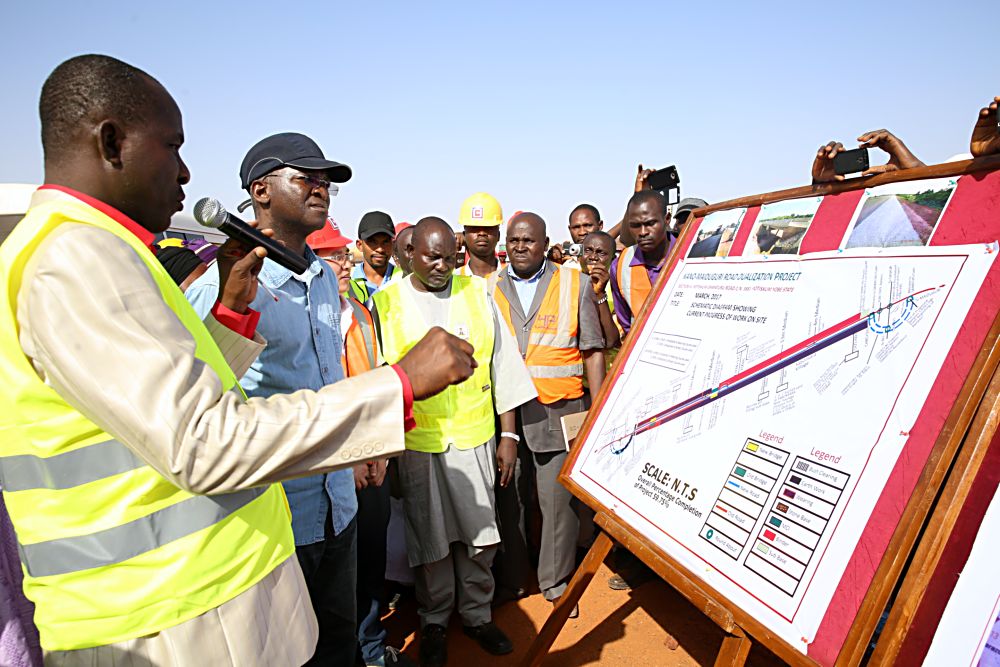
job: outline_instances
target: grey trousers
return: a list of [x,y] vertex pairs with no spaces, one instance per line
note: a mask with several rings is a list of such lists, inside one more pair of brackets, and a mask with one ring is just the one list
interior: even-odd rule
[[482,549],[474,556],[470,556],[470,547],[457,542],[452,544],[449,555],[440,560],[414,567],[415,591],[419,606],[418,612],[422,628],[430,623],[448,627],[452,611],[456,608],[464,625],[473,627],[492,622],[491,607],[494,591],[494,582],[491,567],[497,547],[493,546]]
[[[525,556],[527,552],[526,527],[526,507],[530,507],[535,489],[542,517],[537,574],[539,587],[546,599],[552,600],[562,595],[575,569],[576,550],[580,536],[580,522],[573,505],[573,496],[557,479],[567,455],[565,451],[538,453],[532,452],[522,444],[519,448],[514,482],[505,489],[498,488],[498,496],[502,494],[507,497],[498,502],[505,553],[500,556],[503,562],[501,578],[503,585],[513,588],[520,587],[525,578],[524,568],[531,568]],[[516,502],[509,497],[516,494]]]

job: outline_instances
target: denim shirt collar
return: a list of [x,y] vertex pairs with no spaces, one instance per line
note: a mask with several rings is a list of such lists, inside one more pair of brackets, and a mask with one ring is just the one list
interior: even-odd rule
[[309,266],[303,274],[296,274],[270,259],[266,259],[259,275],[262,282],[268,287],[274,289],[280,288],[287,281],[292,278],[309,285],[312,279],[323,271],[323,263],[307,244],[304,255],[305,259],[309,262]]

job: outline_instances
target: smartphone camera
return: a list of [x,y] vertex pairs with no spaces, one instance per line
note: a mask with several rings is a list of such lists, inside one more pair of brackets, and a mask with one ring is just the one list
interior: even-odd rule
[[675,204],[679,202],[680,184],[679,174],[676,166],[670,166],[652,172],[647,178],[646,183],[651,189],[659,191],[665,198],[668,204]]
[[834,156],[833,161],[834,171],[836,175],[844,175],[863,172],[869,170],[869,156],[867,148],[859,148],[857,149],[843,151]]

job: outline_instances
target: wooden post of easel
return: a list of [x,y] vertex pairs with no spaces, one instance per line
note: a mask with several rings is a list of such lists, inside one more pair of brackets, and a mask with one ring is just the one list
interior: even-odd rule
[[613,545],[614,541],[619,542],[679,592],[722,629],[726,634],[715,662],[716,667],[740,667],[744,665],[752,645],[752,641],[738,624],[725,605],[717,601],[706,593],[694,582],[657,553],[634,538],[630,531],[613,516],[600,511],[595,518],[595,522],[602,530],[530,647],[522,662],[523,667],[539,667],[565,624],[571,611],[577,604]]
[[605,532],[600,532],[594,543],[571,579],[566,589],[560,597],[529,649],[522,663],[526,666],[536,667],[541,664],[559,633],[564,626],[572,610],[578,603],[589,583],[610,551],[613,543]]

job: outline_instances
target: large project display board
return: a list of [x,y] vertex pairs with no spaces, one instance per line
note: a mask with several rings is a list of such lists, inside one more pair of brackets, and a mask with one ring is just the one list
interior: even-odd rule
[[987,181],[966,176],[717,212],[698,220],[679,252],[683,257],[660,282],[602,401],[579,442],[567,476],[596,505],[615,514],[635,532],[800,653],[821,664],[833,664],[890,536],[996,311],[1000,208],[988,227],[967,228],[983,216],[982,201],[998,202],[1000,180],[994,172]]

